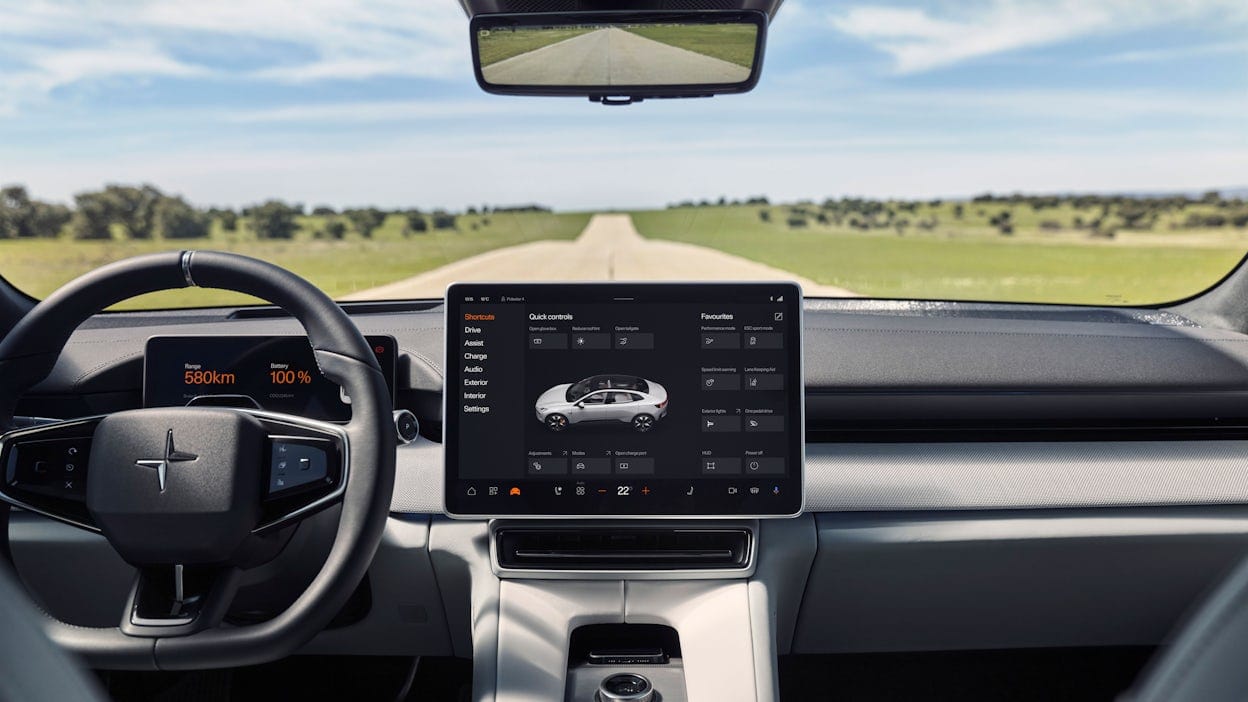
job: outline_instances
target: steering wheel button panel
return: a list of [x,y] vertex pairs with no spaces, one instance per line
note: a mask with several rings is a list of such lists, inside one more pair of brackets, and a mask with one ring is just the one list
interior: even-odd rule
[[271,443],[270,469],[267,494],[270,498],[284,496],[307,489],[326,485],[330,482],[329,461],[330,442],[326,440],[297,437],[274,437]]
[[92,449],[93,433],[100,418],[86,418],[78,420],[35,425],[0,435],[0,468],[3,478],[0,488],[0,499],[38,513],[53,517],[92,531],[99,530],[86,505],[89,465]]
[[75,437],[71,438],[34,441],[14,446],[8,453],[5,472],[7,486],[12,490],[80,502],[85,500],[90,444],[90,437]]

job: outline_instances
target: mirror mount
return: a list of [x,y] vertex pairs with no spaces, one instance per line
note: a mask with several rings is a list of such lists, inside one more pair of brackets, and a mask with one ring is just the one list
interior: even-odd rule
[[[625,106],[643,102],[648,98],[636,96],[608,95],[592,95],[588,97],[591,102],[595,102],[609,106]],[[660,99],[683,98],[709,98],[714,96],[711,94],[688,94],[690,95],[667,96],[661,96]]]
[[608,106],[629,105],[657,98],[688,98],[747,92],[757,85],[763,61],[768,14],[760,10],[701,10],[693,11],[602,11],[546,13],[474,14],[469,28],[475,75],[479,86],[488,93],[527,96],[579,96]]
[[624,96],[609,96],[603,95],[601,96],[590,96],[589,99],[592,102],[598,102],[605,106],[625,106],[637,103],[643,102],[644,98],[640,97]]

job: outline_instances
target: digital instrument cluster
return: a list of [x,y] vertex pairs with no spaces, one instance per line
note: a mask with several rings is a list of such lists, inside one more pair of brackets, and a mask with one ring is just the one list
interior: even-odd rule
[[[188,405],[248,407],[326,421],[343,422],[350,420],[350,398],[343,390],[320,373],[307,337],[299,336],[157,336],[149,339],[146,346],[144,374],[144,407],[184,406]],[[389,336],[367,336],[367,341],[376,355],[393,397],[397,347],[394,338]]]

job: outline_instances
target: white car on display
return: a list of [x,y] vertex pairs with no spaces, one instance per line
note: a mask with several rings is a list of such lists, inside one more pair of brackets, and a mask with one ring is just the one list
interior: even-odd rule
[[662,385],[636,376],[603,374],[589,377],[578,382],[557,385],[542,393],[535,405],[537,419],[552,431],[562,431],[570,425],[589,422],[618,422],[630,424],[636,432],[647,432],[654,428],[656,422],[667,414],[668,393]]

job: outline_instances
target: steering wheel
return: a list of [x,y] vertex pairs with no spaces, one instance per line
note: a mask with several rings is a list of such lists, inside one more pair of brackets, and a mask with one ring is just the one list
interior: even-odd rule
[[[372,349],[341,308],[309,282],[275,265],[239,255],[206,250],[150,254],[110,264],[71,282],[34,307],[0,343],[0,500],[101,535],[139,572],[116,628],[82,628],[45,617],[47,634],[54,641],[99,668],[175,670],[249,665],[285,657],[325,628],[361,581],[381,539],[393,489],[396,454],[389,392]],[[294,315],[305,329],[321,372],[352,397],[350,422],[342,425],[256,410],[207,407],[141,409],[18,428],[13,418],[18,397],[48,376],[74,329],[101,309],[139,294],[196,286],[234,291],[268,300]],[[283,612],[263,623],[234,627],[224,621],[244,569],[274,558],[299,521],[333,504],[341,504],[337,532],[326,561],[304,592]]]

